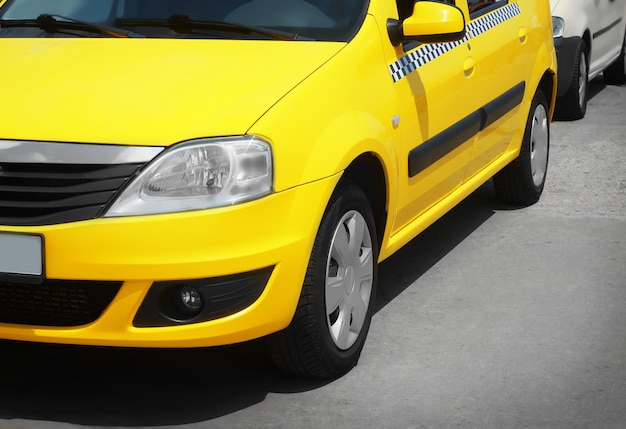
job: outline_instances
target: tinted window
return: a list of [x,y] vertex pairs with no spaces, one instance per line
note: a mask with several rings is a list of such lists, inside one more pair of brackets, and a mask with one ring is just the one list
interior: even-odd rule
[[504,5],[509,2],[505,0],[468,0],[468,4],[470,12],[472,17],[480,15],[492,10],[496,8]]
[[[52,14],[97,23],[115,26],[118,22],[126,20],[165,20],[174,15],[183,15],[195,20],[217,20],[252,26],[263,27],[295,33],[306,39],[337,40],[347,40],[353,36],[364,18],[368,1],[364,0],[9,0],[0,11],[0,19],[6,20],[27,19],[34,19],[41,14]],[[260,35],[215,34],[209,31],[194,31],[193,37],[201,37],[264,38]],[[158,29],[153,25],[147,31],[151,37],[182,37],[164,28]],[[139,32],[141,26],[137,25],[132,29]]]

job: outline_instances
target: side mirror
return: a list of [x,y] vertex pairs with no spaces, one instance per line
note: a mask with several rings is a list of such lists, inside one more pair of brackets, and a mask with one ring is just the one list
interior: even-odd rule
[[402,21],[391,19],[387,20],[387,28],[390,40],[395,47],[405,41],[415,41],[423,43],[440,43],[456,41],[462,39],[465,35],[466,31],[465,18],[461,9],[453,5],[432,1],[417,1],[414,6],[412,15]]

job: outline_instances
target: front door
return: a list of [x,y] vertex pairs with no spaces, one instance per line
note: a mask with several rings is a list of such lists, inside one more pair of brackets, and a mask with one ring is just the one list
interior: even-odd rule
[[471,35],[470,41],[472,52],[477,62],[476,70],[478,86],[474,88],[473,96],[481,98],[482,102],[480,107],[482,118],[481,130],[476,140],[466,178],[470,178],[506,152],[513,140],[519,141],[528,112],[521,112],[520,107],[526,90],[528,66],[537,54],[537,48],[533,46],[533,35],[528,33],[531,23],[525,21],[520,9],[527,6],[528,0],[518,1],[468,0],[471,20],[468,26],[468,31]]
[[[458,42],[427,44],[412,42],[396,47],[392,63],[389,67],[400,102],[398,119],[402,140],[401,149],[398,154],[398,210],[394,226],[394,232],[401,230],[458,187],[463,181],[471,154],[474,137],[478,131],[476,114],[481,102],[471,96],[476,84],[475,61],[467,39]],[[400,15],[410,13],[411,9],[403,11],[401,6]]]
[[589,72],[590,76],[596,75],[600,68],[618,55],[621,50],[624,38],[626,11],[626,0],[594,0],[590,2],[586,2],[585,10],[580,12],[590,17],[591,35],[592,39],[590,57],[590,68]]

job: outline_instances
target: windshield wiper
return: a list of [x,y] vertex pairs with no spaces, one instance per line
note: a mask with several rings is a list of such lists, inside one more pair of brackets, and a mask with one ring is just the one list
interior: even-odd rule
[[49,33],[56,33],[62,30],[69,30],[86,31],[94,33],[104,34],[112,37],[125,38],[131,38],[146,37],[137,33],[111,27],[95,24],[88,22],[74,19],[59,15],[41,14],[35,19],[5,20],[0,20],[0,28],[23,27],[37,27]]
[[116,25],[121,27],[128,26],[159,27],[166,27],[180,34],[193,34],[195,30],[213,30],[225,32],[231,32],[243,34],[259,34],[277,40],[300,40],[302,39],[298,34],[280,31],[266,28],[216,20],[191,18],[185,15],[179,15],[175,14],[166,19],[127,19],[121,18],[116,21]]

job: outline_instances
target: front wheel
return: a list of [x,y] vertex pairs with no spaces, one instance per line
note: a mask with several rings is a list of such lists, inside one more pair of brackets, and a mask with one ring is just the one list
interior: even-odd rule
[[495,190],[498,196],[502,201],[516,204],[529,205],[538,201],[542,193],[545,184],[548,162],[550,134],[549,129],[548,104],[542,91],[538,91],[533,99],[523,138],[520,154],[515,160],[494,176],[493,181]]
[[267,338],[270,353],[275,363],[284,370],[302,376],[320,378],[333,378],[343,374],[356,365],[365,342],[372,315],[372,305],[376,290],[378,247],[373,216],[367,198],[359,188],[351,184],[338,188],[326,211],[315,240],[296,313],[289,327]]
[[583,118],[586,113],[588,94],[588,49],[584,40],[581,40],[577,48],[573,73],[568,90],[563,96],[557,99],[556,110],[556,116],[562,119],[575,120]]

